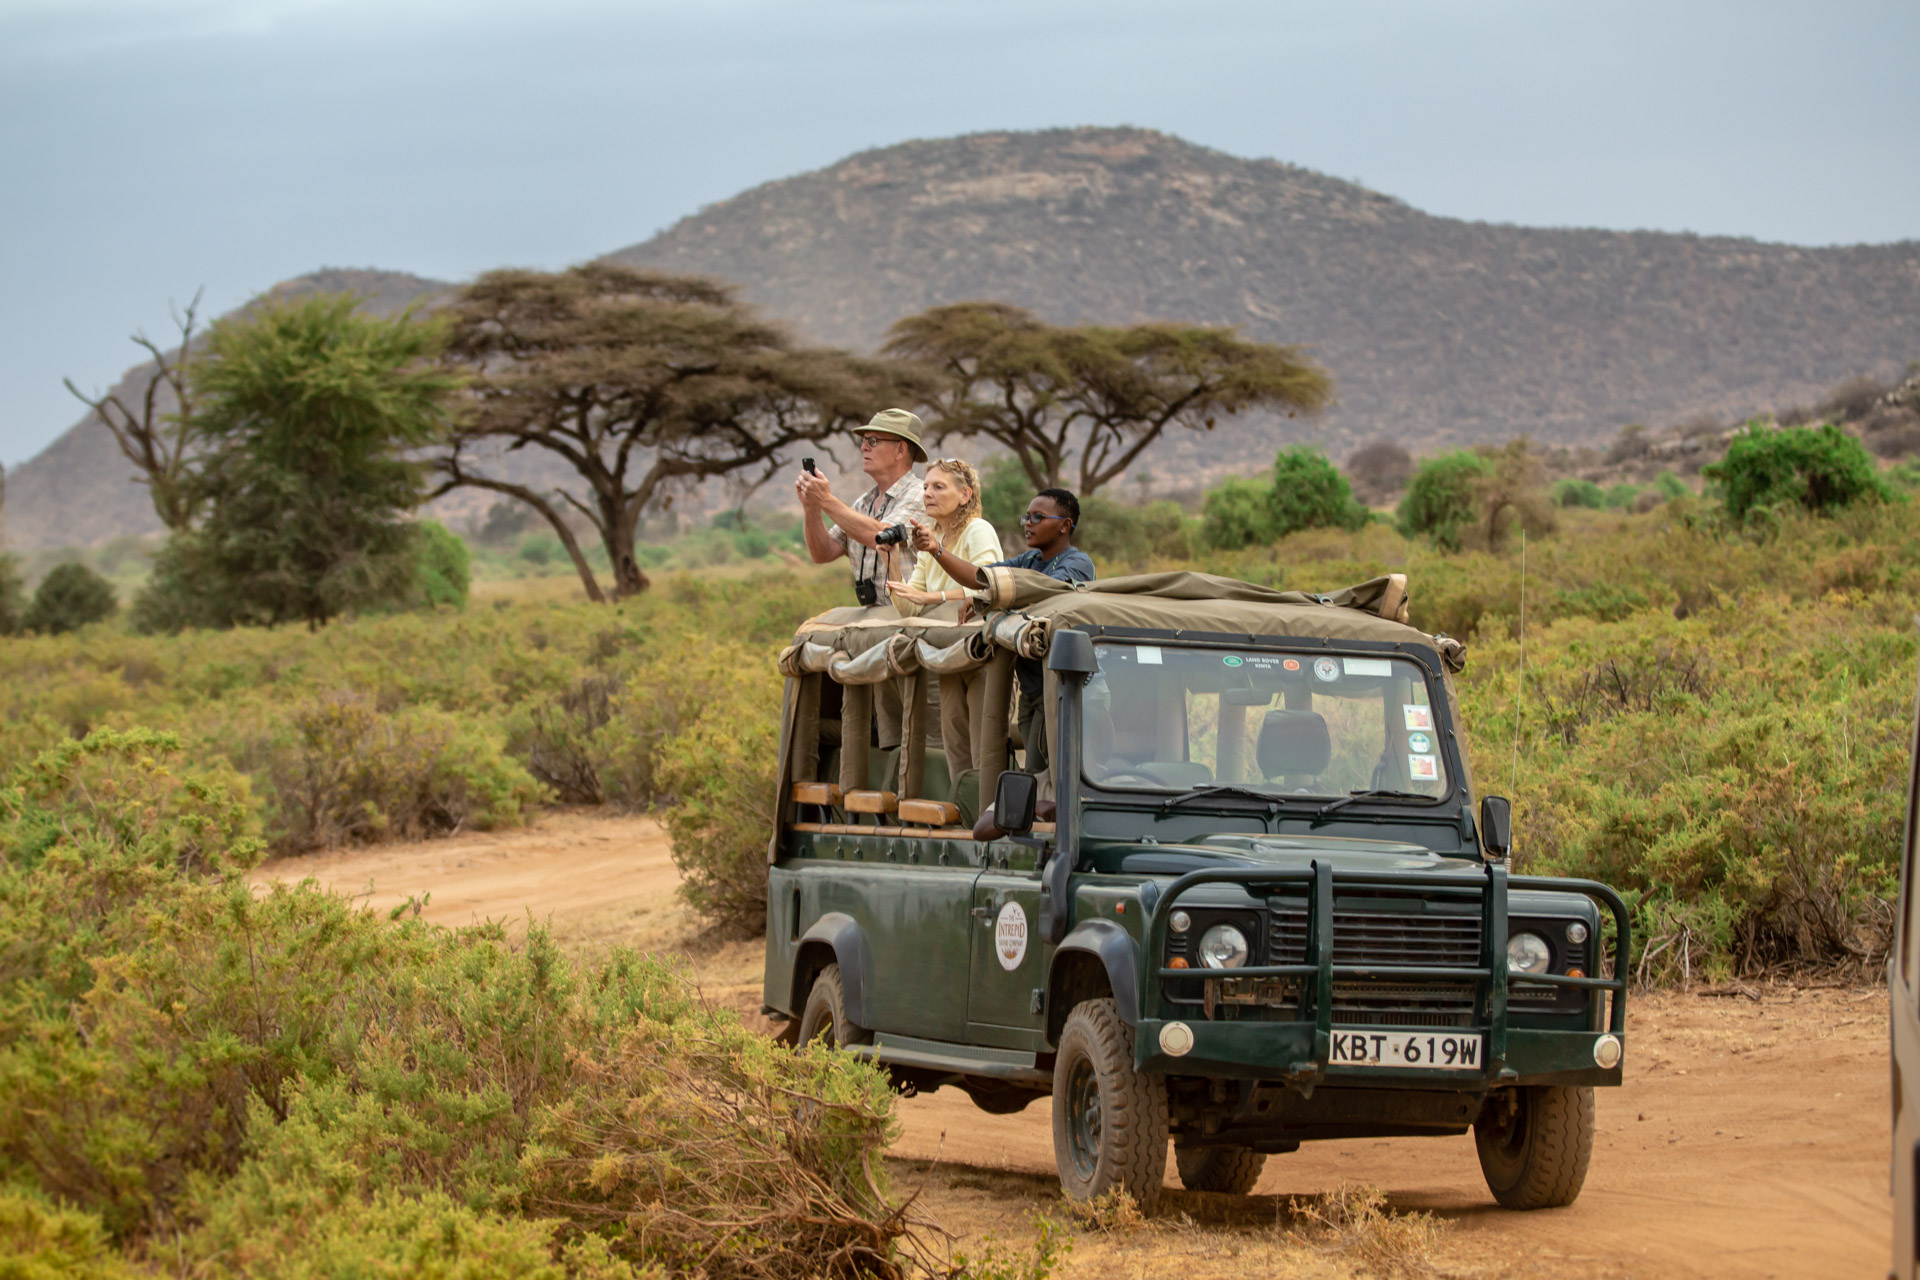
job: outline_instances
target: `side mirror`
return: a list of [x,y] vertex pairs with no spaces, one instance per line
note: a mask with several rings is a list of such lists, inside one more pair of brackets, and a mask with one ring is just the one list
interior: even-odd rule
[[1031,831],[1035,821],[1038,791],[1038,780],[1034,774],[1004,770],[999,776],[993,806],[995,825],[1010,835],[1020,835]]
[[1050,637],[1047,668],[1061,675],[1092,676],[1098,669],[1091,636],[1083,631],[1069,628],[1056,631]]
[[1489,859],[1504,858],[1510,854],[1512,839],[1512,817],[1510,800],[1500,796],[1488,796],[1483,798],[1480,809],[1480,831],[1483,854]]

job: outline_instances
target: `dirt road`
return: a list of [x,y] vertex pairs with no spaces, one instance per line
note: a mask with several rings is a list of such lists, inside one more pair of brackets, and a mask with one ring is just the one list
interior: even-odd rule
[[[1428,1274],[1676,1277],[1883,1276],[1889,1239],[1886,1013],[1884,992],[1768,987],[1756,999],[1663,993],[1630,1005],[1626,1084],[1600,1094],[1597,1146],[1583,1196],[1569,1209],[1518,1215],[1495,1208],[1482,1183],[1470,1137],[1321,1143],[1270,1160],[1255,1197],[1223,1212],[1212,1197],[1173,1196],[1173,1213],[1150,1229],[1082,1236],[1063,1268],[1068,1274],[1213,1276],[1350,1274],[1353,1262],[1283,1250],[1276,1229],[1286,1197],[1316,1195],[1342,1183],[1378,1186],[1396,1212],[1430,1211],[1443,1225]],[[262,867],[258,878],[312,876],[381,908],[429,894],[424,916],[450,925],[491,918],[547,917],[563,943],[587,950],[618,942],[687,953],[702,986],[715,998],[749,1013],[759,1004],[758,946],[707,947],[673,891],[678,882],[660,829],[649,820],[563,812],[528,830],[292,860]],[[951,1089],[902,1101],[895,1181],[909,1187],[928,1182],[925,1200],[941,1223],[964,1238],[1020,1236],[1034,1208],[1058,1215],[1047,1103],[1010,1117],[989,1117]]]

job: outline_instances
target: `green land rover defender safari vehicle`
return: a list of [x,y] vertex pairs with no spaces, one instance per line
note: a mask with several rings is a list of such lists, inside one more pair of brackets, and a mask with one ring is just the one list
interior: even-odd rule
[[[1069,585],[1023,570],[993,569],[968,624],[953,605],[908,619],[887,607],[833,609],[805,623],[778,661],[786,679],[777,824],[771,845],[764,1003],[797,1040],[827,1037],[885,1064],[903,1091],[958,1087],[989,1113],[1010,1113],[1051,1094],[1056,1161],[1065,1192],[1080,1200],[1123,1187],[1148,1210],[1159,1198],[1169,1138],[1187,1188],[1245,1194],[1267,1158],[1316,1139],[1473,1133],[1495,1199],[1512,1209],[1567,1205],[1581,1190],[1593,1141],[1593,1086],[1621,1083],[1625,989],[1608,957],[1627,954],[1629,923],[1621,897],[1599,883],[1508,874],[1509,803],[1475,798],[1449,671],[1460,669],[1460,644],[1407,626],[1405,578],[1396,575],[1323,597],[1184,572]],[[1017,661],[1042,663],[1055,822],[1033,821],[1040,779],[1009,770],[1009,703]],[[972,707],[969,741],[931,746],[940,703]],[[984,796],[1006,837],[976,841],[971,827]]]

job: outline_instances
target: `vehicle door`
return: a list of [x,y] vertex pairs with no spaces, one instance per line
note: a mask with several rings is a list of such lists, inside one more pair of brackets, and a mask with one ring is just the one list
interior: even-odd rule
[[857,871],[859,897],[851,912],[862,926],[874,970],[866,977],[867,1011],[871,1029],[948,1042],[965,1040],[969,952],[972,945],[969,911],[980,870],[972,842],[904,834],[870,841],[885,850]]
[[967,1016],[969,1042],[999,1047],[1044,1050],[1044,997],[1048,961],[1052,948],[1038,934],[1042,890],[1035,849],[1000,840],[987,847],[988,861],[973,889],[971,958]]
[[1920,884],[1916,884],[1916,859],[1920,842],[1920,684],[1917,680],[1915,723],[1912,742],[1896,944],[1889,964],[1892,1077],[1892,1130],[1891,1187],[1893,1195],[1893,1254],[1890,1274],[1903,1280],[1913,1280],[1917,1273],[1916,1259],[1920,1252],[1920,1203],[1915,1196],[1920,1187],[1920,1103],[1912,1091],[1920,1086],[1920,928]]

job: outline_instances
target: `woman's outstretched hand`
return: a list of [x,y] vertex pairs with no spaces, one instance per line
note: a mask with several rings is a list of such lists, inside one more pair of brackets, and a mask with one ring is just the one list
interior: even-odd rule
[[911,531],[910,538],[911,544],[916,551],[927,553],[938,553],[942,548],[933,531],[916,520],[909,520]]

